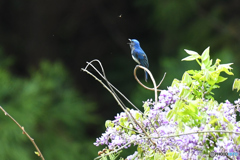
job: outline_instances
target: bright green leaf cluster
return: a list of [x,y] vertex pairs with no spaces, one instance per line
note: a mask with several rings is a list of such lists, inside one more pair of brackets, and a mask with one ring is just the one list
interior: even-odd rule
[[209,48],[205,49],[201,56],[196,52],[188,50],[184,50],[191,56],[189,56],[181,60],[184,61],[189,61],[196,60],[199,65],[201,66],[201,70],[190,70],[185,72],[182,78],[182,83],[186,84],[186,86],[190,87],[190,91],[186,93],[185,92],[183,96],[191,96],[188,98],[192,99],[201,98],[211,99],[213,94],[212,90],[219,87],[217,84],[226,80],[227,78],[220,76],[220,72],[224,72],[229,75],[234,75],[231,71],[232,68],[229,66],[234,63],[222,64],[220,64],[220,60],[218,58],[215,63],[215,64],[212,65],[212,60],[210,59],[209,52]]
[[[199,126],[206,116],[204,112],[199,111],[206,106],[210,108],[217,105],[213,98],[213,94],[212,90],[219,87],[217,84],[226,80],[227,78],[220,76],[220,72],[224,72],[229,75],[233,75],[233,73],[229,70],[233,69],[229,66],[233,63],[225,64],[220,64],[220,60],[218,58],[213,66],[211,61],[209,53],[209,46],[200,56],[196,51],[184,50],[190,55],[187,57],[181,60],[185,61],[189,61],[196,60],[199,65],[201,66],[201,70],[192,70],[186,71],[183,75],[181,80],[174,79],[172,86],[180,89],[180,99],[175,103],[175,107],[171,110],[167,116],[168,119],[173,119],[179,123],[179,129],[183,131],[184,127],[183,124],[186,124],[190,126]],[[214,117],[211,117],[211,124],[219,120]],[[209,101],[204,101],[207,99]]]

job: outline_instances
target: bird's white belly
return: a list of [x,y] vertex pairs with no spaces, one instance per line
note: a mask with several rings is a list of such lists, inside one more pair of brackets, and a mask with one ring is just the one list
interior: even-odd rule
[[132,57],[136,63],[137,62],[139,64],[141,63],[132,55]]

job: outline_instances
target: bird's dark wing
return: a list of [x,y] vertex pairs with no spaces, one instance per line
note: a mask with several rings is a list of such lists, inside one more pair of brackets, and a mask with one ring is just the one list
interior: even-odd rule
[[149,68],[148,58],[147,58],[146,54],[139,56],[139,61],[141,65],[147,68]]
[[148,68],[149,67],[148,60],[148,59],[145,53],[142,49],[136,49],[132,51],[132,55],[134,60],[138,63],[140,63],[140,65],[141,65]]

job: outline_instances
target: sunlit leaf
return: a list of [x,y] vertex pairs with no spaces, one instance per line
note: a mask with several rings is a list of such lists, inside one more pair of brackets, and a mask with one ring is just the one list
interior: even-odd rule
[[111,120],[107,120],[105,123],[105,127],[108,128],[109,127],[113,127],[114,125],[114,124]]
[[237,93],[240,89],[240,79],[236,78],[234,81],[233,85],[232,90],[237,89]]
[[209,122],[209,124],[213,124],[217,122],[218,120],[219,122],[218,118],[216,118],[212,120]]
[[210,47],[207,47],[203,52],[201,56],[202,61],[204,61],[208,59],[209,59],[209,51]]
[[218,76],[218,80],[215,82],[218,83],[225,81],[227,78],[220,76]]
[[191,61],[196,59],[197,58],[193,56],[189,56],[184,58],[180,61]]
[[190,75],[186,72],[183,74],[182,81],[182,82],[188,85],[190,85],[192,83],[192,79]]
[[135,118],[138,120],[140,117],[141,119],[141,115],[138,111],[135,115]]
[[197,57],[201,56],[197,53],[197,52],[186,49],[184,49],[186,53],[187,53],[192,56]]
[[240,136],[238,136],[237,141],[238,146],[240,143]]

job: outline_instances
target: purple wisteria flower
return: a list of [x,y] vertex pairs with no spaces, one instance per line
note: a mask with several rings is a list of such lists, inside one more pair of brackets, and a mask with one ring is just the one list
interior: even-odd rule
[[[219,104],[210,100],[202,100],[191,101],[194,105],[197,104],[199,106],[195,109],[187,108],[192,106],[187,103],[178,103],[182,105],[176,107],[181,108],[181,112],[175,109],[177,101],[185,102],[180,97],[180,90],[176,87],[168,87],[168,90],[162,90],[158,98],[158,103],[154,103],[151,99],[145,102],[144,113],[131,109],[130,111],[131,115],[124,112],[118,113],[112,121],[112,125],[107,126],[106,132],[94,142],[94,146],[105,145],[110,149],[122,149],[130,147],[132,145],[138,146],[138,150],[126,158],[128,160],[135,159],[135,160],[144,158],[147,159],[163,153],[165,157],[170,153],[178,158],[185,160],[191,159],[195,160],[204,158],[209,160],[209,153],[213,151],[217,153],[224,152],[236,152],[240,151],[240,134],[212,132],[200,133],[197,132],[220,130],[236,132],[240,132],[240,125],[236,120],[236,110],[239,109],[240,100],[234,101],[235,105],[231,103],[227,100],[223,103]],[[176,113],[177,117],[168,118],[175,111]],[[218,156],[219,159],[227,158],[223,156]],[[240,154],[234,157],[240,159]],[[191,109],[193,110],[194,114],[190,113]],[[182,120],[176,120],[177,118]]]

